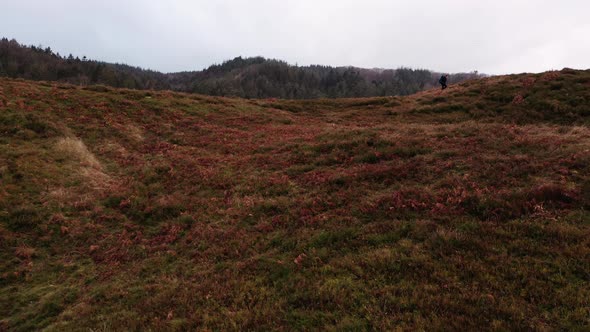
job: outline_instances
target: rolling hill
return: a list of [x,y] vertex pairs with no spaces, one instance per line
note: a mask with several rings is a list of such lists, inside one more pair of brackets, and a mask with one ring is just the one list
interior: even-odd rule
[[489,330],[583,330],[590,325],[590,71],[565,70],[538,74],[522,74],[467,81],[443,91],[429,90],[405,97],[298,100],[225,98],[165,91],[144,91],[0,78],[0,330],[18,331],[195,330]]

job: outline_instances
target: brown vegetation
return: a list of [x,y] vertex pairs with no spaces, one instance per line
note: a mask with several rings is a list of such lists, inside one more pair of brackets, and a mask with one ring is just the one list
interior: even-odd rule
[[582,330],[590,327],[590,108],[590,72],[566,70],[557,73],[496,77],[403,97],[321,100],[246,100],[163,92],[108,89],[104,91],[73,86],[0,79],[0,272],[0,329],[15,330],[414,330],[419,329],[488,330]]

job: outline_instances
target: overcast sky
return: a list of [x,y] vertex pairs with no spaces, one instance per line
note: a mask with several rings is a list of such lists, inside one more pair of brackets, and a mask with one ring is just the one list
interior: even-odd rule
[[49,46],[57,52],[112,62],[125,63],[166,72],[201,69],[237,56],[262,56],[281,59],[293,64],[352,65],[362,67],[396,68],[402,66],[449,72],[478,71],[493,74],[542,71],[567,67],[590,69],[590,0],[414,0],[243,0],[35,0],[0,0],[0,35],[17,39],[20,43]]

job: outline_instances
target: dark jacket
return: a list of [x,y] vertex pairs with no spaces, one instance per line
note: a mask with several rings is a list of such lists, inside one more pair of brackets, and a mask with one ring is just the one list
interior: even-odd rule
[[447,77],[443,75],[439,80],[439,83],[442,84],[446,84],[447,82]]

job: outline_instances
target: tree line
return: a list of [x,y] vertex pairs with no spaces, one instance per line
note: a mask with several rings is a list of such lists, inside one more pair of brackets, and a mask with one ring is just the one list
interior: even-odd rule
[[[437,81],[441,74],[423,69],[400,68],[391,70],[365,69],[352,67],[308,66],[294,66],[282,61],[260,57],[244,58],[240,57],[213,65],[202,71],[183,72],[166,74],[127,65],[103,62],[56,53],[49,47],[20,45],[16,40],[1,38],[0,43],[0,76],[33,80],[56,81],[80,85],[88,85],[101,84],[121,88],[163,90],[171,90],[221,96],[233,96],[247,98],[290,98],[294,99],[311,98],[361,97],[395,95],[406,95],[437,86]],[[455,83],[482,76],[475,72],[450,75],[450,82]]]

